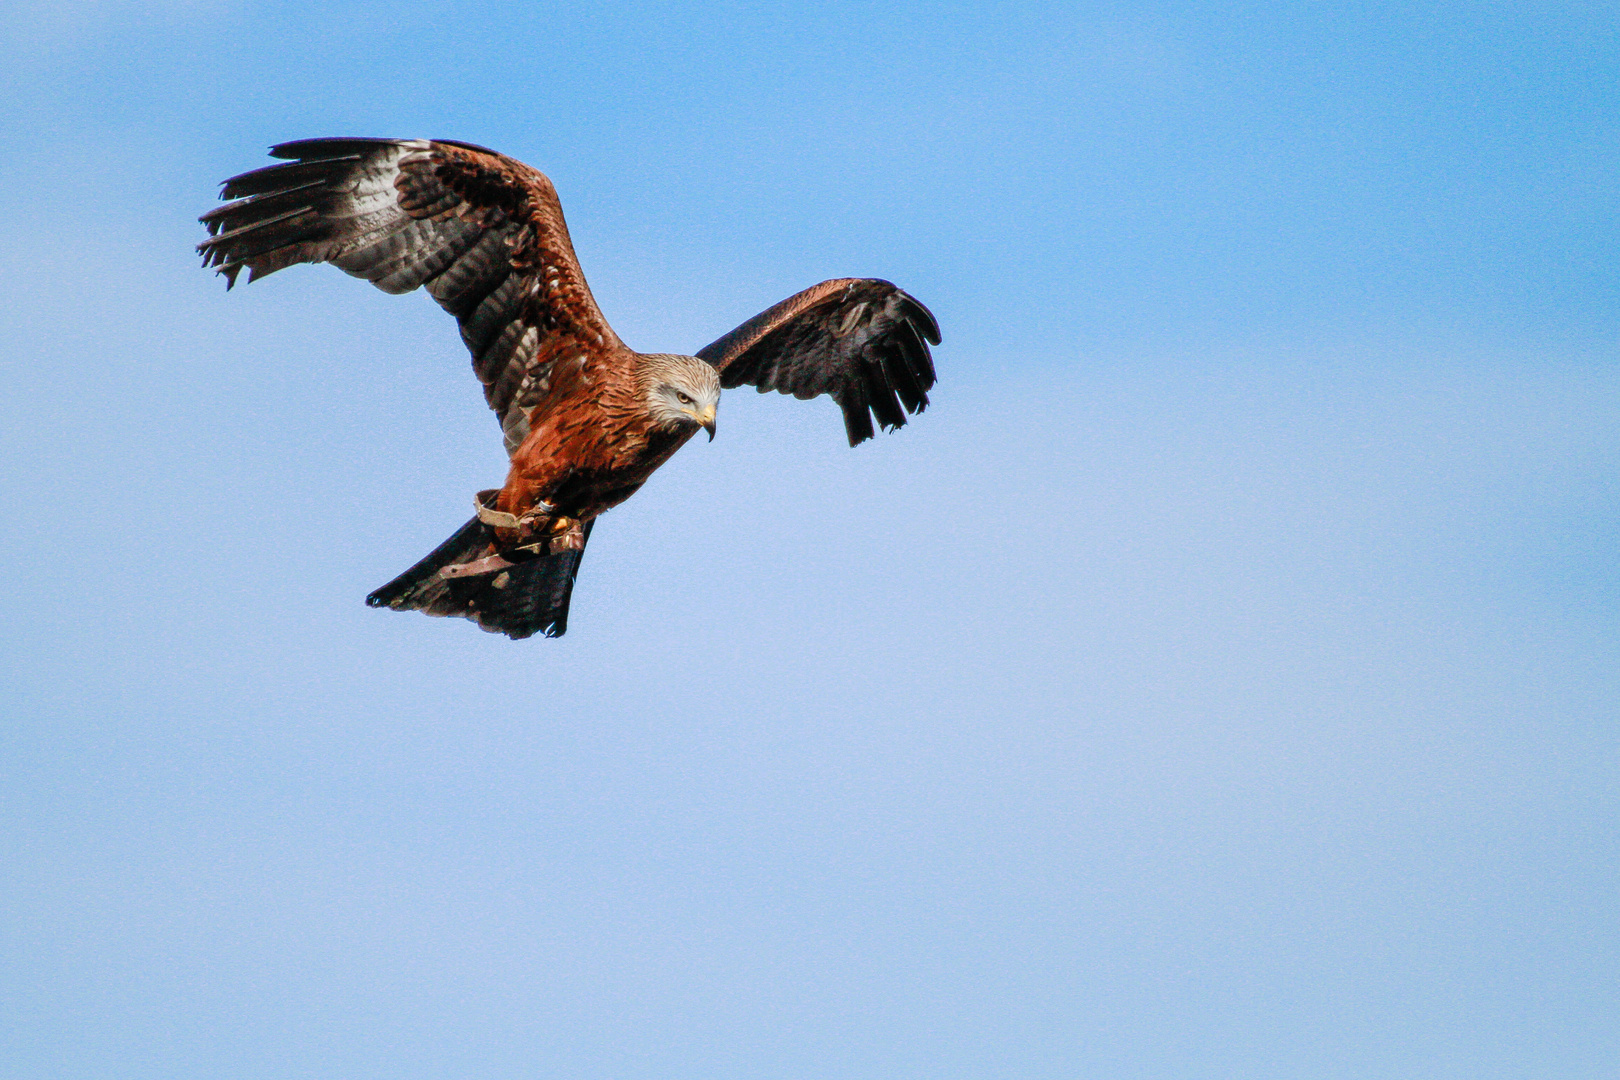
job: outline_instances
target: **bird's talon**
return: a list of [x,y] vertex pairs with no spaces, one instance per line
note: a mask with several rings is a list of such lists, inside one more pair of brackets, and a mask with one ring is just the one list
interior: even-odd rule
[[544,501],[538,501],[518,519],[519,525],[523,527],[531,526],[539,522],[556,519],[557,515],[556,507]]

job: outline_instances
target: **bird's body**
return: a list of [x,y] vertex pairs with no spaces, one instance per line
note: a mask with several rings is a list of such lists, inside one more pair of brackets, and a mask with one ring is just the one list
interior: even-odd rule
[[[565,517],[588,521],[627,498],[704,424],[712,424],[720,390],[718,376],[704,362],[690,357],[632,354],[627,363],[632,380],[604,378],[593,384],[589,359],[567,365],[561,378],[555,378],[548,396],[557,400],[549,410],[544,399],[534,411],[528,435],[512,455],[507,482],[499,494],[499,510],[520,516],[531,511],[538,502],[548,503]],[[658,423],[647,402],[672,380],[678,380],[689,398],[704,405],[673,410],[669,423]],[[589,402],[590,408],[563,407],[570,402]]]
[[938,343],[938,329],[927,310],[891,284],[873,279],[830,280],[787,299],[692,356],[638,353],[624,345],[603,318],[580,271],[554,189],[545,175],[490,150],[447,141],[336,139],[283,144],[271,154],[293,160],[226,180],[222,197],[236,200],[203,216],[212,236],[199,249],[232,285],[244,267],[252,280],[298,262],[329,262],[392,293],[423,287],[456,318],[491,408],[499,414],[511,463],[505,484],[496,492],[480,494],[477,516],[415,567],[367,598],[372,605],[458,615],[513,637],[564,632],[572,583],[595,517],[628,498],[701,427],[713,438],[720,388],[747,383],[805,398],[830,393],[843,409],[851,446],[873,434],[872,417],[893,428],[924,407],[935,375],[924,339]]

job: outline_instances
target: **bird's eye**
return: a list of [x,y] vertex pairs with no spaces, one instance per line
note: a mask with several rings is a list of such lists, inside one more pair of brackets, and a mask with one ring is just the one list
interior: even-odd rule
[[693,399],[685,393],[677,391],[677,397],[680,403],[684,405],[691,405]]

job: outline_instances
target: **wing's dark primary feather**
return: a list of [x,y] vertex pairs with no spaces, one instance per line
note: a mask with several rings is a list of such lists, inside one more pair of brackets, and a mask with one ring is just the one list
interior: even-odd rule
[[732,388],[746,384],[806,399],[829,393],[841,407],[851,447],[874,435],[873,418],[886,429],[903,426],[907,413],[920,413],[928,404],[927,392],[937,381],[928,345],[941,343],[938,324],[926,307],[890,282],[877,279],[838,279],[826,281],[787,299],[751,319],[696,354],[719,369],[723,387]]
[[278,144],[270,153],[287,161],[225,180],[220,197],[234,200],[201,216],[211,238],[198,246],[206,266],[216,267],[231,286],[245,267],[249,282],[299,262],[330,262],[392,294],[423,287],[457,319],[487,400],[500,417],[509,453],[529,432],[529,410],[543,399],[558,357],[579,357],[618,340],[598,309],[578,265],[553,185],[542,173],[482,147],[446,141],[367,139],[320,139]]

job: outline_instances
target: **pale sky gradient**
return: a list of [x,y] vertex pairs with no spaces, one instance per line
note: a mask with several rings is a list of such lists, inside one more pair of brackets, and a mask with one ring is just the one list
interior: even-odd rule
[[[1620,21],[1611,5],[711,5],[195,4],[21,5],[0,16],[1,275],[0,548],[13,572],[0,607],[0,1073],[65,1080],[579,1078],[587,1080],[1229,1078],[1610,1078],[1620,1070],[1620,188]],[[590,284],[625,340],[649,351],[692,351],[775,300],[831,275],[885,276],[924,299],[944,328],[935,405],[911,426],[850,451],[833,404],[728,392],[714,443],[692,443],[592,536],[566,639],[508,642],[463,623],[366,610],[362,598],[439,542],[503,474],[500,441],[450,321],[423,296],[386,297],[330,268],[296,268],[227,295],[192,253],[220,178],[261,165],[273,141],[344,134],[454,137],[498,147],[554,177]]]

